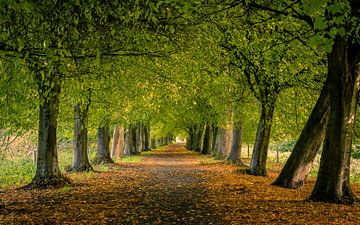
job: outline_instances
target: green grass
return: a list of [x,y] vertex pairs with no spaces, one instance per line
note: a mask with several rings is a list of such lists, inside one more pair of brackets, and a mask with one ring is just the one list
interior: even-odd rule
[[[119,160],[118,161],[118,162],[127,163],[138,163],[142,162],[143,158],[143,156],[141,155],[135,155],[131,156],[126,156],[122,158]],[[144,155],[143,152],[142,154]]]
[[30,182],[32,179],[35,173],[36,166],[33,162],[32,160],[26,159],[15,159],[13,160],[1,160],[0,163],[0,188],[4,188],[10,186],[21,186],[26,184]]
[[203,165],[212,164],[218,163],[220,162],[224,162],[224,160],[217,159],[209,155],[200,155],[198,156],[199,158],[199,163]]

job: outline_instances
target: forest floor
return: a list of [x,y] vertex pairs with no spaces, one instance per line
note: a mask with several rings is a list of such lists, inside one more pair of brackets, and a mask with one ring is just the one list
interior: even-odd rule
[[[348,205],[341,205],[310,202],[305,199],[309,196],[315,180],[310,179],[302,191],[279,188],[269,184],[275,179],[279,169],[274,166],[270,169],[268,177],[255,177],[241,173],[241,169],[236,166],[213,160],[207,156],[203,156],[185,150],[182,145],[174,144],[149,153],[144,155],[142,162],[132,163],[120,163],[112,165],[109,170],[87,175],[78,174],[70,177],[75,184],[58,189],[38,190],[18,190],[11,188],[0,193],[0,197],[5,203],[5,207],[0,208],[0,224],[358,224],[360,217],[360,204]],[[353,185],[354,192],[360,197],[360,185]]]

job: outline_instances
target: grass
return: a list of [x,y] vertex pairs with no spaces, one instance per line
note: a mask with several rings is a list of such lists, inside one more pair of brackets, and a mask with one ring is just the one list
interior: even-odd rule
[[34,162],[32,160],[28,159],[15,159],[13,160],[1,160],[0,165],[0,188],[4,188],[10,186],[21,186],[26,184],[30,182],[32,179],[35,173],[36,166]]
[[118,162],[125,163],[138,163],[142,162],[143,158],[143,156],[141,155],[135,155],[131,156],[126,156],[118,160]]
[[[26,158],[0,159],[0,188],[17,187],[27,184],[31,181],[35,173],[36,167],[35,163],[31,159],[31,155]],[[279,152],[279,160],[277,163],[276,151],[270,150],[268,156],[268,170],[279,171],[285,163],[290,153],[288,152]],[[71,165],[73,154],[71,150],[62,150],[58,152],[59,164],[60,170],[63,171],[65,167]],[[360,159],[352,159],[351,166],[351,183],[360,183]],[[140,155],[128,156],[121,158],[116,162],[127,163],[141,163],[145,155],[151,154],[158,149],[154,149],[153,151],[148,151],[144,152]],[[199,155],[199,160],[200,164],[213,164],[225,161],[217,159],[208,155]],[[92,176],[93,172],[87,173],[78,173],[72,174],[69,176],[78,180],[85,180]],[[312,177],[316,177],[319,166],[320,157],[318,155],[313,165],[310,175]],[[99,165],[94,168],[97,171],[105,171],[109,170],[109,166],[105,165]],[[89,156],[90,160],[95,157],[95,151],[90,151]],[[247,158],[247,150],[243,148],[242,155]],[[249,158],[244,160],[248,164]],[[251,154],[249,156],[251,159]]]
[[[30,183],[35,174],[36,164],[32,160],[30,156],[27,158],[1,159],[0,160],[0,188],[17,187],[25,185]],[[62,150],[58,152],[59,166],[60,170],[64,172],[66,167],[72,164],[73,152],[70,150]],[[123,163],[140,163],[143,159],[143,155],[147,155],[151,154],[151,151],[147,151],[142,153],[142,155],[137,155],[124,157],[117,162]],[[85,180],[92,176],[93,172],[87,173],[75,173],[70,175],[70,177],[79,180]],[[96,165],[94,168],[95,170],[100,172],[109,170],[109,165]],[[95,157],[96,151],[90,151],[89,156],[90,161]]]
[[209,155],[201,155],[197,156],[199,157],[199,163],[203,165],[214,164],[222,162],[224,162],[224,160],[217,159]]

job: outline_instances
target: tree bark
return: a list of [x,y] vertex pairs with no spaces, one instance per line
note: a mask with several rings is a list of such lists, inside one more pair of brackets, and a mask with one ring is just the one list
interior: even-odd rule
[[196,124],[194,127],[193,135],[192,140],[192,145],[191,150],[192,150],[196,151],[197,149],[199,138],[198,132],[200,127],[199,124]]
[[226,128],[220,128],[222,127],[218,128],[216,139],[215,147],[214,156],[219,159],[224,159],[226,158],[225,154],[226,150]]
[[110,151],[109,147],[110,141],[110,131],[108,122],[106,122],[104,123],[99,125],[98,130],[97,150],[97,155],[95,161],[96,164],[105,164],[114,163],[110,156]]
[[145,124],[141,123],[141,135],[142,147],[141,151],[145,151],[145,141],[146,143],[145,136]]
[[213,134],[212,125],[207,124],[205,130],[203,146],[201,153],[204,154],[210,154],[212,147],[212,142]]
[[209,152],[213,155],[217,154],[215,153],[216,151],[216,145],[218,133],[218,127],[213,125],[212,128],[212,137],[211,152]]
[[156,139],[157,138],[153,137],[151,139],[151,149],[155,149],[157,147],[156,144]]
[[223,154],[224,158],[227,158],[230,153],[231,146],[232,142],[232,129],[230,124],[228,124],[226,125],[225,134],[225,139],[224,137],[225,144]]
[[271,131],[271,127],[273,116],[275,103],[270,103],[266,104],[262,103],[262,107],[260,119],[258,125],[255,143],[249,169],[249,174],[257,176],[264,176],[267,174],[266,167],[268,149]]
[[67,169],[68,171],[73,172],[88,172],[94,170],[90,164],[88,156],[87,145],[87,141],[88,131],[87,127],[88,115],[88,110],[89,104],[81,111],[81,104],[77,103],[74,107],[74,132],[73,149],[74,147],[73,156],[73,162],[70,168]]
[[129,156],[131,155],[132,147],[132,143],[133,139],[132,134],[132,129],[131,125],[130,125],[126,127],[124,131],[124,154],[125,156]]
[[302,188],[310,171],[316,156],[320,149],[322,143],[323,143],[326,131],[326,127],[328,122],[330,105],[330,90],[329,82],[328,78],[325,82],[318,100],[312,111],[310,116],[295,145],[293,150],[287,161],[273,185],[289,188]]
[[143,145],[142,136],[143,138],[142,133],[142,125],[141,123],[137,123],[136,128],[136,153],[138,154],[142,152],[143,147],[142,143]]
[[195,135],[194,126],[190,126],[188,129],[189,138],[186,146],[188,150],[193,150],[194,140],[195,137],[193,136]]
[[151,138],[150,137],[150,127],[151,126],[148,125],[144,126],[144,150],[147,151],[151,150],[150,143]]
[[116,125],[115,124],[113,133],[112,148],[111,153],[112,159],[117,159],[121,158],[121,139],[120,141],[121,136],[120,129],[118,125]]
[[116,147],[117,151],[116,151],[118,155],[116,156],[119,158],[121,158],[124,154],[125,139],[124,134],[124,127],[122,126],[120,127],[119,128],[119,136],[118,145]]
[[197,140],[195,148],[195,151],[200,152],[201,152],[202,148],[203,138],[204,125],[199,125],[197,133],[197,138],[196,138]]
[[52,186],[61,186],[70,182],[71,181],[62,175],[58,166],[58,158],[56,146],[57,140],[57,118],[59,110],[59,96],[61,88],[59,82],[59,78],[53,75],[49,77],[41,78],[42,76],[38,73],[38,88],[40,101],[39,116],[38,141],[38,155],[36,167],[36,172],[32,182],[25,187],[31,187],[46,188]]
[[134,155],[139,154],[139,152],[137,150],[137,128],[136,126],[132,126],[131,130],[132,134],[132,140],[131,144],[132,142],[131,154]]
[[332,202],[339,203],[348,202],[353,203],[356,199],[351,189],[349,180],[350,172],[350,163],[353,129],[355,121],[355,117],[360,79],[360,57],[359,52],[360,48],[359,44],[352,44],[352,40],[346,40],[338,35],[332,48],[332,51],[328,59],[328,75],[330,82],[330,113],[324,145],[322,153],[319,171],[315,186],[309,200],[317,201]]
[[227,160],[239,164],[244,165],[244,164],[241,159],[242,140],[243,130],[243,126],[242,124],[234,123],[233,127],[232,142],[229,155],[228,154]]

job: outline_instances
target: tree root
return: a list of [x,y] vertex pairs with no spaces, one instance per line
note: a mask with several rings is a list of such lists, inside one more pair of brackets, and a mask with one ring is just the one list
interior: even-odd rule
[[58,176],[40,177],[35,176],[32,181],[32,182],[24,186],[19,188],[20,189],[39,189],[56,188],[60,188],[66,185],[67,185],[71,184],[71,180],[69,178],[62,175]]

